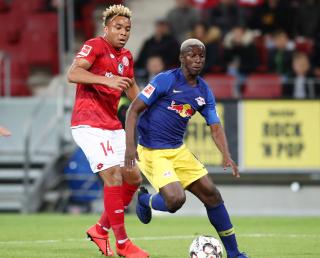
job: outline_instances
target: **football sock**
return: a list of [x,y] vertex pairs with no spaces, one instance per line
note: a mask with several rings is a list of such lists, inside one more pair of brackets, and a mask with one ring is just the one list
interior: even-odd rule
[[223,243],[227,253],[228,257],[235,257],[240,253],[238,249],[235,233],[228,213],[224,205],[224,203],[222,203],[217,206],[213,207],[206,207],[207,211],[208,217],[211,223],[215,228],[220,237],[220,238]]
[[117,242],[117,245],[125,243],[128,239],[125,228],[124,223],[124,208],[122,196],[122,186],[114,186],[110,187],[106,186],[105,189],[105,195],[107,203],[108,204],[106,208],[107,214]]
[[104,227],[98,222],[96,225],[96,230],[99,234],[104,235],[107,233],[108,233],[109,229],[110,228]]
[[[97,228],[98,233],[103,234],[105,234],[106,233],[102,231],[106,229],[108,229],[105,231],[108,231],[109,230],[111,226],[109,221],[106,209],[107,205],[106,196],[106,187],[104,187],[104,211],[101,216],[98,222],[98,226],[100,224]],[[105,229],[102,229],[103,226]]]
[[139,195],[139,200],[144,206],[149,207],[155,210],[164,211],[168,211],[168,209],[165,203],[165,201],[163,197],[162,197],[160,193],[154,194],[155,195],[147,194],[146,193],[144,194]]
[[131,185],[124,181],[122,187],[122,195],[124,207],[127,207],[130,203],[134,195],[138,188],[138,186],[136,185]]

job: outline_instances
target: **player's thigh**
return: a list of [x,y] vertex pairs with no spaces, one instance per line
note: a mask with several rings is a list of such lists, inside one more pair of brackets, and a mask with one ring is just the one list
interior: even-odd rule
[[178,182],[179,180],[178,176],[177,176],[173,167],[173,163],[170,157],[170,150],[158,150],[146,148],[140,145],[139,144],[137,149],[140,161],[137,162],[138,166],[141,171],[152,185],[157,192],[161,188],[173,182]]
[[118,149],[118,145],[113,143],[117,142],[114,137],[113,131],[109,131],[96,128],[80,127],[82,128],[72,128],[72,134],[74,139],[77,144],[83,151],[89,162],[91,168],[94,173],[105,170],[107,169],[121,164],[121,160],[119,158]]
[[179,179],[183,187],[185,188],[202,177],[208,174],[207,170],[203,164],[197,159],[185,145],[184,145],[180,147],[174,160],[174,168]]
[[118,130],[113,131],[113,134],[111,140],[111,145],[115,154],[117,155],[119,161],[120,167],[124,167],[124,162],[126,145],[125,140],[125,131],[122,129]]

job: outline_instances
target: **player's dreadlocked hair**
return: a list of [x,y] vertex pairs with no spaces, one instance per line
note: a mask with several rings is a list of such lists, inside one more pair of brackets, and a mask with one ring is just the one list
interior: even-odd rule
[[126,17],[130,19],[132,14],[132,13],[129,8],[126,7],[122,5],[113,5],[109,7],[103,12],[103,26],[107,26],[106,25],[110,19],[114,18],[116,16],[122,16]]

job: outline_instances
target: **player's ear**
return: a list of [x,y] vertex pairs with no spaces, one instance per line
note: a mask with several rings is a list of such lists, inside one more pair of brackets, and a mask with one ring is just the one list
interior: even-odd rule
[[106,26],[105,25],[104,30],[105,34],[108,35],[108,27]]
[[184,58],[183,54],[180,54],[179,57],[180,63],[183,63],[184,62]]

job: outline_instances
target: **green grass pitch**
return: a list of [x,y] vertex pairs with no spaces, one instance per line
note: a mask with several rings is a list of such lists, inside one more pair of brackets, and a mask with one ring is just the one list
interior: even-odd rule
[[[29,215],[4,214],[0,216],[0,258],[102,258],[95,245],[85,239],[85,230],[97,220],[99,216],[89,215],[57,215],[51,214]],[[320,258],[320,217],[315,218],[275,217],[234,217],[233,221],[241,250],[245,251],[253,258],[290,258],[294,257],[305,258]],[[149,225],[142,225],[134,215],[126,216],[127,230],[134,242],[150,252],[152,258],[187,258],[189,245],[195,236],[202,234],[217,236],[206,217],[179,217],[175,216],[155,217]],[[114,239],[112,239],[112,245],[114,245]]]

